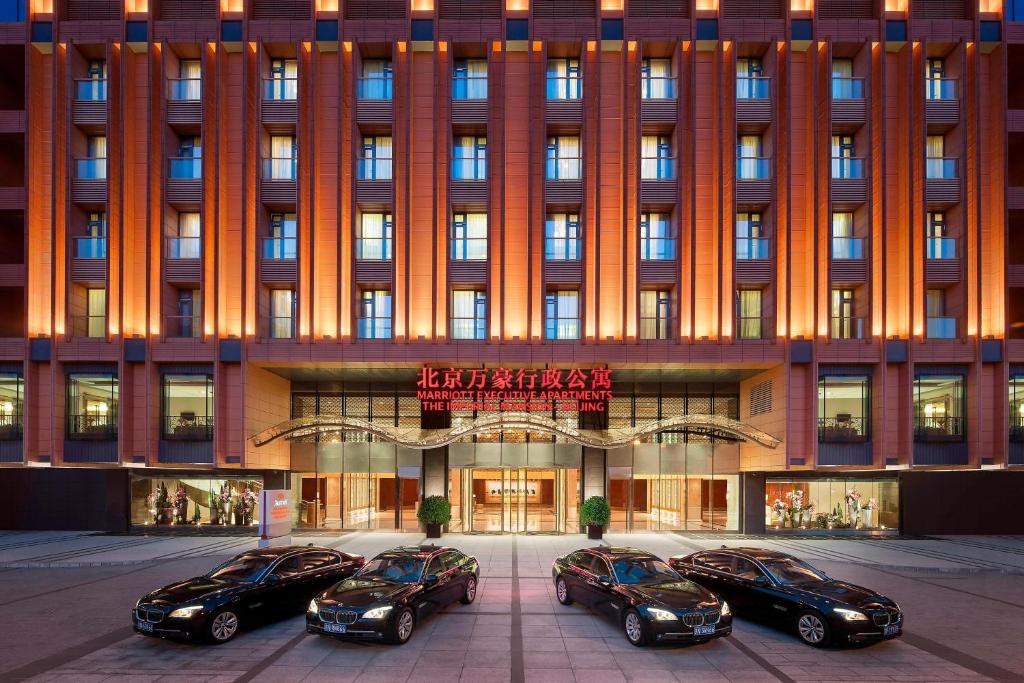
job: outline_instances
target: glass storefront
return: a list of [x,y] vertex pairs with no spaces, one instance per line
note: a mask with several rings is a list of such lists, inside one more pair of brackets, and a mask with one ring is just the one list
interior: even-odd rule
[[838,478],[805,478],[767,479],[765,490],[765,524],[768,531],[791,529],[800,530],[817,529],[831,530],[849,529],[866,531],[896,529],[899,521],[899,495],[897,479]]
[[449,473],[449,499],[452,504],[452,520],[448,531],[457,532],[502,533],[576,533],[579,528],[579,468],[496,467],[492,468],[465,467],[451,469]]
[[263,487],[262,477],[232,478],[182,474],[157,476],[133,476],[131,482],[131,524],[137,525],[256,526],[259,521],[259,494]]

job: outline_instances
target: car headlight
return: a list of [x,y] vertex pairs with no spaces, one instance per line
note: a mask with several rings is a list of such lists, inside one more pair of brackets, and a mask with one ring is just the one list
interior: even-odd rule
[[678,619],[677,615],[671,611],[655,607],[647,607],[646,611],[651,618],[658,621],[669,621]]
[[374,608],[373,608],[363,613],[362,618],[367,619],[379,619],[383,618],[392,610],[392,606],[383,606]]
[[731,609],[726,601],[722,601],[721,606],[721,611],[720,609],[721,616],[731,616]]
[[307,608],[307,613],[314,614],[318,614],[318,605],[315,599],[311,599],[311,600]]
[[169,618],[191,618],[203,610],[202,606],[196,605],[198,606],[190,606],[181,608],[174,610],[169,614]]
[[840,608],[834,608],[832,611],[847,621],[867,621],[868,619],[867,615],[859,611],[850,609]]

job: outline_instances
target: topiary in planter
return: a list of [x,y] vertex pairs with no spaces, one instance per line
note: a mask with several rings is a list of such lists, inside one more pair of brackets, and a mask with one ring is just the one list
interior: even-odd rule
[[608,523],[610,519],[610,507],[606,498],[599,496],[592,496],[585,501],[580,509],[580,522],[588,528],[588,538],[597,540],[602,538],[603,529]]
[[419,507],[417,514],[418,519],[426,528],[426,537],[431,538],[441,538],[441,526],[449,523],[451,516],[451,507],[449,501],[443,496],[436,495],[424,498]]

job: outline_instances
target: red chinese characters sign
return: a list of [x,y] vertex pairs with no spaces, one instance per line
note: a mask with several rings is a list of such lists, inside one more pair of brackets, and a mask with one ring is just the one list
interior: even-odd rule
[[442,369],[423,367],[417,381],[417,396],[424,412],[447,411],[474,411],[549,412],[554,410],[588,412],[604,412],[612,395],[611,370],[603,368],[535,369],[492,368],[488,369]]

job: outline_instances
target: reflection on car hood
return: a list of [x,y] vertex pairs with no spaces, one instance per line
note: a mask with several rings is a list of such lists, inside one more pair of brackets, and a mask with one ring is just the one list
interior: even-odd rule
[[178,604],[192,602],[215,595],[223,591],[235,589],[244,584],[205,576],[199,576],[168,585],[154,591],[144,596],[143,600],[151,602],[163,602],[171,604]]
[[399,599],[405,594],[418,589],[418,584],[403,583],[379,578],[364,578],[352,577],[342,581],[326,591],[321,595],[321,599],[355,607],[367,606],[379,602]]
[[842,581],[830,580],[792,584],[787,587],[798,593],[828,599],[837,603],[842,603],[857,607],[868,605],[873,603],[884,604],[891,604],[890,600],[869,589]]
[[711,592],[692,582],[685,581],[670,581],[656,584],[636,585],[628,585],[624,586],[637,600],[651,604],[662,605],[671,608],[687,608],[717,604],[717,600]]

